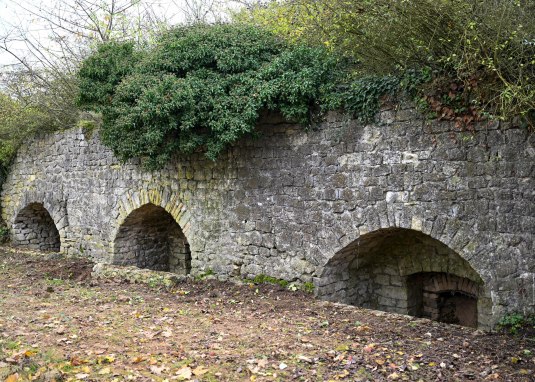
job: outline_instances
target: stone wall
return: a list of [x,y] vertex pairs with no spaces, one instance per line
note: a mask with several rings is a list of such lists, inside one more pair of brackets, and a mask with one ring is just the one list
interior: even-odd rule
[[[363,126],[333,113],[320,125],[308,130],[268,116],[258,128],[259,137],[243,140],[214,163],[199,155],[178,159],[156,173],[145,172],[135,160],[122,164],[99,141],[98,134],[86,134],[80,128],[37,138],[20,150],[2,194],[3,218],[11,227],[23,209],[32,203],[41,203],[55,222],[60,238],[62,252],[86,254],[99,262],[118,263],[129,256],[121,240],[134,212],[149,204],[164,210],[177,223],[182,244],[173,244],[173,234],[166,233],[160,239],[168,249],[182,245],[182,265],[176,270],[196,274],[212,270],[221,277],[253,277],[259,274],[300,282],[315,282],[317,296],[328,299],[366,305],[361,298],[379,299],[379,293],[358,292],[379,287],[385,303],[376,307],[387,310],[407,309],[407,272],[447,272],[479,283],[478,320],[481,327],[490,327],[507,311],[533,312],[535,308],[535,263],[533,253],[533,234],[535,225],[534,138],[526,129],[492,123],[476,127],[475,134],[457,132],[451,122],[426,122],[410,106],[381,111],[378,124]],[[355,250],[362,239],[368,247],[370,273],[358,272],[361,281],[355,283]],[[388,248],[388,232],[397,232],[395,248],[382,258]],[[397,296],[406,303],[389,300]],[[415,266],[404,271],[409,261]]]

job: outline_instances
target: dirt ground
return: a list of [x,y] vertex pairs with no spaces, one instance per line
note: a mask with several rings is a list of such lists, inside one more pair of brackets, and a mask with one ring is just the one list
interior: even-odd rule
[[289,291],[273,285],[235,284],[204,280],[181,284],[172,291],[158,290],[145,285],[97,282],[90,279],[91,262],[47,256],[0,247],[0,381],[171,381],[176,380],[223,381],[377,381],[385,380],[414,381],[535,381],[535,338],[528,336],[483,333],[472,329],[318,301],[309,294]]

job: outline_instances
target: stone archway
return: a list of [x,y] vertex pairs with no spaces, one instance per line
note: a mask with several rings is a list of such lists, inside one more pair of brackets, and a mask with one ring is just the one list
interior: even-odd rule
[[[482,309],[477,308],[483,284],[481,277],[460,255],[441,242],[419,231],[400,228],[389,228],[374,231],[363,235],[336,253],[324,268],[322,276],[317,283],[317,294],[320,298],[368,308],[429,318],[445,322],[462,324],[468,326],[476,326]],[[469,317],[465,315],[458,316],[462,307],[471,312]]]
[[42,203],[31,203],[19,211],[14,221],[13,228],[13,236],[14,244],[34,250],[59,252],[61,247],[60,235],[55,223],[50,214]]
[[131,212],[126,218],[120,227],[114,241],[114,252],[113,263],[119,265],[132,265],[141,268],[163,271],[168,271],[184,275],[189,273],[191,268],[191,255],[188,242],[181,228],[170,213],[163,208],[151,203],[147,203]]

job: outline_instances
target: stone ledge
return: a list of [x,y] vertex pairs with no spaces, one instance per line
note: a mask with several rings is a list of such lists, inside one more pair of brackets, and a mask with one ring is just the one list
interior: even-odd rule
[[102,263],[96,263],[93,268],[91,275],[92,278],[96,280],[108,280],[116,282],[125,282],[142,284],[146,284],[152,287],[162,287],[166,289],[170,289],[183,282],[184,282],[193,278],[189,276],[178,275],[173,273],[160,271],[155,271],[147,269],[143,269],[133,266],[119,266]]

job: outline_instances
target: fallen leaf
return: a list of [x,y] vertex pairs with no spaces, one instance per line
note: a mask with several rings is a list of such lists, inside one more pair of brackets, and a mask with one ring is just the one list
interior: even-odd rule
[[85,366],[81,368],[81,370],[84,374],[85,373],[89,374],[91,371],[91,369],[87,366]]
[[145,359],[143,357],[139,356],[132,358],[132,363],[137,364],[143,362]]
[[349,375],[349,371],[345,369],[344,369],[342,373],[338,375],[337,376],[338,379],[342,379]]
[[312,359],[302,355],[300,355],[299,354],[298,359],[301,361],[309,363],[313,363],[314,361]]
[[192,370],[193,375],[198,376],[200,376],[208,372],[208,369],[207,369],[202,366],[199,366]]
[[110,367],[106,367],[102,369],[97,373],[100,375],[104,375],[109,374],[111,373],[111,369]]
[[83,360],[77,357],[78,356],[73,356],[70,361],[71,365],[74,366],[80,366],[80,365],[88,363],[88,361],[87,360]]
[[150,365],[150,370],[153,374],[160,375],[164,369],[165,367],[163,365],[159,367],[154,365],[152,365],[151,367]]
[[172,331],[168,330],[164,331],[160,334],[164,337],[168,338],[172,336],[173,335]]
[[184,367],[180,369],[179,369],[176,373],[177,378],[184,379],[182,380],[187,380],[191,379],[192,375],[192,369],[189,367]]
[[19,374],[17,373],[11,375],[6,378],[5,382],[17,382],[19,379]]
[[115,358],[113,356],[109,355],[107,356],[101,357],[98,361],[98,363],[107,364],[113,363],[115,360]]
[[262,358],[257,361],[257,363],[260,368],[264,368],[268,365],[268,361],[267,358]]

